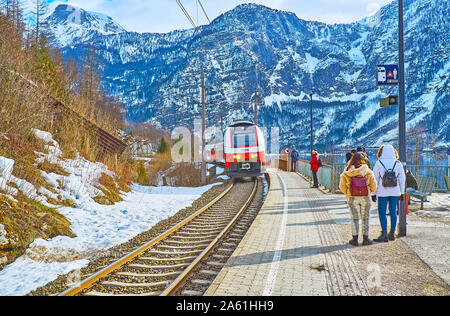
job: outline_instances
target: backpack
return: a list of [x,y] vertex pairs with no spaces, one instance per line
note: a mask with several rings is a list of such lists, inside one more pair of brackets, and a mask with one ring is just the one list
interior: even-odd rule
[[369,194],[369,190],[367,187],[367,179],[361,176],[356,176],[358,177],[353,177],[350,183],[350,195],[353,196],[368,196]]
[[319,168],[323,166],[321,159],[319,157],[318,162],[318,166]]
[[381,161],[379,160],[380,163],[386,171],[382,178],[382,186],[385,187],[396,187],[397,185],[397,176],[394,170],[396,165],[397,161],[395,161],[394,165],[391,169],[387,169]]
[[366,177],[361,176],[356,176],[351,179],[350,188],[350,192],[351,196],[368,196],[369,194]]

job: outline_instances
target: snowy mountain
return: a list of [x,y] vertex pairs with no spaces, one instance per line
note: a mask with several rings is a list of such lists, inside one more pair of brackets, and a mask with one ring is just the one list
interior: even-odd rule
[[76,5],[61,4],[56,6],[52,13],[47,17],[46,21],[54,44],[59,47],[71,46],[74,43],[91,40],[94,37],[113,34],[119,34],[127,31],[123,28],[110,17],[100,13],[86,11]]
[[[201,116],[200,95],[200,72],[205,72],[207,85],[216,88],[207,90],[207,113],[208,125],[217,125],[222,116],[227,124],[236,119],[253,119],[253,93],[258,88],[259,110],[259,124],[267,127],[280,126],[281,145],[295,144],[299,147],[309,148],[309,101],[305,97],[305,93],[313,93],[314,141],[319,149],[331,144],[353,144],[378,145],[384,140],[394,140],[397,135],[398,107],[380,108],[378,98],[397,93],[397,88],[376,87],[375,74],[377,64],[396,64],[398,59],[397,28],[397,5],[395,1],[380,10],[379,14],[351,24],[327,24],[301,20],[294,14],[254,4],[240,5],[199,29],[206,44],[194,30],[175,31],[167,34],[125,32],[117,25],[115,34],[105,33],[101,21],[110,20],[102,15],[97,23],[87,18],[80,32],[68,21],[67,8],[58,7],[48,20],[55,34],[53,44],[62,49],[64,55],[79,59],[88,42],[94,44],[101,60],[103,85],[112,95],[117,96],[127,105],[128,118],[135,122],[149,121],[162,127],[193,126],[193,120]],[[449,87],[450,75],[450,25],[448,21],[450,2],[438,0],[405,0],[406,89],[407,121],[408,129],[420,124],[433,133],[438,143],[450,143],[450,91]],[[92,17],[91,13],[85,11],[85,17]]]

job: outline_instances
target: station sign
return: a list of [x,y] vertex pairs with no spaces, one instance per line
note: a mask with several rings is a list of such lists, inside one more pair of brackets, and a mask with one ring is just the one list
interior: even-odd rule
[[377,68],[377,86],[393,86],[398,85],[399,81],[399,69],[398,65],[378,65]]

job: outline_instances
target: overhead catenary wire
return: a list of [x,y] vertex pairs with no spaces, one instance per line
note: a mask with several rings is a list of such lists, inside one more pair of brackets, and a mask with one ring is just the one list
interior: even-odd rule
[[[178,5],[192,26],[199,36],[201,40],[205,45],[210,52],[212,56],[216,61],[219,66],[221,72],[225,70],[220,59],[218,59],[216,55],[202,34],[199,28],[195,23],[191,17],[189,13],[180,0],[176,0]],[[215,90],[219,93],[215,96],[219,97],[221,96],[226,103],[231,107],[230,96],[225,94],[223,90],[218,87],[215,87]],[[212,32],[215,37],[226,55],[230,56],[225,47],[220,37],[221,36],[217,36],[217,31],[212,27]],[[197,0],[197,3],[200,7],[207,20],[211,25],[211,20],[205,8],[200,0]],[[240,100],[239,95],[236,101],[240,104],[254,105],[254,102],[244,101]],[[216,100],[207,102],[207,103],[211,104],[220,102],[220,100]],[[264,105],[264,102],[258,102],[258,104]],[[261,101],[265,101],[262,98]],[[245,90],[243,89],[243,90],[245,94]],[[237,94],[235,93],[233,97]]]
[[197,0],[197,2],[200,6],[205,16],[210,24],[211,24],[211,21],[208,15],[207,14],[205,9],[202,4],[200,0]]
[[[215,33],[215,37],[219,43],[226,55],[230,57],[229,53],[225,48],[225,46],[220,36],[217,36],[217,30],[215,30],[213,26],[212,29],[214,35]],[[210,24],[211,24],[211,20],[208,15],[205,8],[202,3],[201,0],[197,0],[197,2],[200,6],[205,16],[209,23]],[[254,102],[251,102],[239,100],[239,96],[238,98],[238,103],[241,104],[254,104]],[[219,91],[222,95],[228,102],[229,104],[228,98],[221,92],[223,91]],[[216,60],[218,61],[220,66],[221,66],[221,64],[220,60]],[[242,89],[244,93],[248,93],[243,89]],[[263,103],[257,102],[259,103],[257,104],[265,104]],[[258,65],[255,65],[255,69],[256,67]]]
[[[211,21],[207,13],[205,8],[201,2],[201,0],[197,0],[197,2],[200,6],[205,16],[210,24],[211,24]],[[257,85],[256,89],[259,90],[261,90],[258,83],[258,73],[257,64],[255,64],[255,74],[257,78]],[[220,37],[216,37],[220,44],[224,49],[225,53],[227,54],[229,53],[225,50],[225,46],[222,41]],[[249,103],[249,102],[243,101],[239,101],[239,103]],[[247,91],[243,88],[241,89],[244,91],[242,92],[247,93]],[[265,104],[263,103],[257,102],[259,103],[257,104]],[[251,103],[251,101],[250,104],[254,104],[255,103]],[[248,43],[247,44],[248,46]]]
[[195,23],[192,19],[190,15],[181,2],[181,0],[176,0],[177,3],[183,12],[186,17],[193,27],[194,29],[198,34],[201,39],[206,45],[209,50],[211,50],[211,52],[216,59],[217,59],[214,54],[214,53],[211,49],[211,48],[207,42],[204,38],[199,29]]
[[[200,38],[205,44],[207,48],[210,52],[212,56],[216,61],[219,66],[220,70],[223,71],[223,69],[222,62],[217,57],[211,47],[205,39],[201,33],[201,32],[195,23],[190,16],[188,12],[184,6],[181,2],[181,0],[176,0],[177,3],[180,8],[186,17],[193,27],[194,29],[198,34]],[[229,99],[224,93],[222,90],[216,87],[216,91],[223,96],[224,99],[229,106],[231,106]],[[209,23],[212,23],[207,15],[206,11],[202,4],[200,3],[202,10],[207,17]]]

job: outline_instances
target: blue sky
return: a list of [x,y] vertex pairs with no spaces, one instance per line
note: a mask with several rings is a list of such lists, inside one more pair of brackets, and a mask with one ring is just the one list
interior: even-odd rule
[[[77,5],[86,10],[103,13],[110,16],[128,31],[143,32],[159,32],[164,33],[179,29],[191,28],[190,24],[178,6],[175,0],[76,0],[72,1],[62,0],[47,0],[51,3],[71,3]],[[201,0],[211,20],[240,4],[249,2],[262,4],[275,9],[293,12],[301,19],[319,21],[327,23],[350,23],[374,14],[383,6],[394,0],[260,0],[256,1],[228,0]],[[181,0],[193,19],[198,24],[207,24],[207,21],[197,4],[197,0]]]

